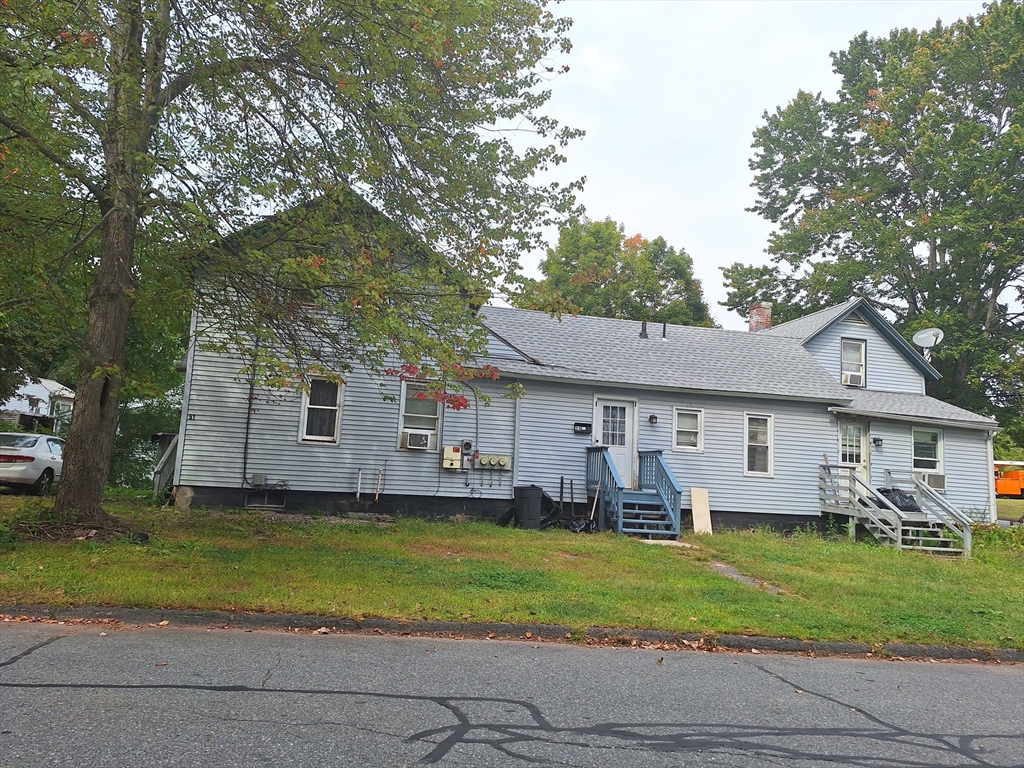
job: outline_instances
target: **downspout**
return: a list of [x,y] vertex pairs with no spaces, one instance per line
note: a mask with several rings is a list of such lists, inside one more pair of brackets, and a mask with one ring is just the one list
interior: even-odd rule
[[995,430],[991,430],[987,432],[986,448],[987,452],[988,481],[989,485],[989,522],[994,523],[998,520],[995,484],[994,451],[994,442]]
[[259,337],[255,336],[251,370],[250,372],[245,424],[243,447],[242,481],[241,486],[244,489],[253,487],[249,481],[248,476],[248,461],[252,408],[254,397],[256,370],[256,361],[259,345]]
[[514,423],[513,446],[512,488],[510,490],[511,495],[510,498],[514,498],[514,489],[518,485],[519,449],[520,428],[521,412],[521,397],[515,399]]

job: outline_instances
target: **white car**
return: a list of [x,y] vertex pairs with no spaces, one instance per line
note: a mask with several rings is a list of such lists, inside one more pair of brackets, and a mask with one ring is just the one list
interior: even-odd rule
[[59,482],[62,470],[64,441],[53,436],[21,433],[0,433],[0,485],[24,488],[37,495],[45,495],[55,483]]

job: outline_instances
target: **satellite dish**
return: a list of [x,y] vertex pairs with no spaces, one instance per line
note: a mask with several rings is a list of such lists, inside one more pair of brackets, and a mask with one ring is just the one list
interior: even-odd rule
[[944,332],[938,328],[926,328],[914,334],[913,340],[916,345],[922,348],[924,357],[926,361],[930,361],[931,353],[932,348],[944,339]]

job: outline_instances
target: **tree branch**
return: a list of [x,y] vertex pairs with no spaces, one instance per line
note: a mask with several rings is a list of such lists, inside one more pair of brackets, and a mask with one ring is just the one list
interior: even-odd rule
[[25,139],[35,146],[38,152],[66,172],[89,190],[98,202],[102,202],[106,197],[103,188],[83,174],[80,169],[51,150],[44,142],[25,127],[0,113],[0,124],[12,131],[18,136]]
[[180,96],[193,84],[202,80],[209,80],[219,76],[270,70],[298,59],[299,55],[294,51],[289,51],[280,56],[271,58],[246,56],[209,64],[201,64],[177,76],[165,87],[158,92],[151,106],[157,110],[164,109]]

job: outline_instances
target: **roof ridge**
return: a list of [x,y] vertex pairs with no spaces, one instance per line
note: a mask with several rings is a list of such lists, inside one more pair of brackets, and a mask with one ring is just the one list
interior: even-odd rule
[[862,297],[854,296],[842,303],[828,306],[777,325],[765,330],[777,330],[793,323],[800,322],[819,314],[840,308],[857,301],[865,301]]

